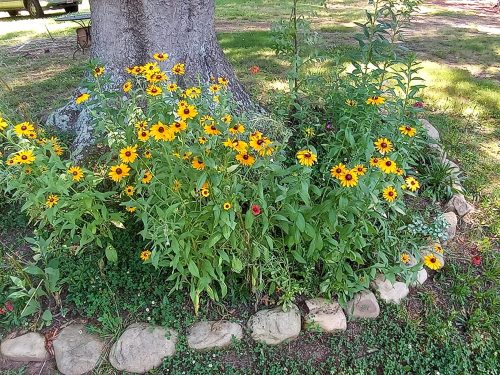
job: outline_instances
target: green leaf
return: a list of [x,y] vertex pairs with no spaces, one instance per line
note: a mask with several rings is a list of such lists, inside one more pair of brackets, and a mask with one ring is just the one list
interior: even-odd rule
[[189,272],[194,276],[198,278],[200,277],[198,268],[196,264],[191,260],[188,265]]
[[106,247],[105,252],[106,257],[108,260],[109,261],[113,263],[117,262],[118,258],[117,251],[111,244]]
[[239,258],[235,257],[233,257],[232,262],[232,270],[237,273],[239,273],[243,270],[243,266],[242,262]]
[[48,323],[52,322],[53,317],[51,311],[48,309],[46,309],[42,315],[42,319],[46,322]]
[[291,252],[296,261],[302,264],[306,264],[307,263],[305,259],[303,258],[301,254],[297,253],[299,252],[295,250]]
[[296,219],[296,225],[300,232],[304,232],[306,223],[303,215],[299,212]]

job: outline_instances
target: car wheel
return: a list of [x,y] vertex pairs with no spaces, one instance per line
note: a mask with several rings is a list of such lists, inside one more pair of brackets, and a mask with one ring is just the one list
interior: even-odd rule
[[68,13],[78,12],[79,6],[77,5],[71,5],[73,6],[69,6],[65,7],[65,12]]
[[13,11],[8,11],[8,13],[10,17],[14,17],[18,15],[20,13],[16,10],[11,10]]
[[40,18],[44,16],[44,14],[41,6],[38,0],[25,0],[25,6],[31,17],[38,18]]

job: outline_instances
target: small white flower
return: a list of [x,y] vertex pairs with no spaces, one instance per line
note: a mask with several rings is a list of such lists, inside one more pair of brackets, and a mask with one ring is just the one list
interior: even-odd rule
[[147,320],[150,321],[151,319],[151,317],[147,317]]
[[152,305],[156,305],[154,304],[157,302],[153,301],[151,303]]
[[207,367],[212,368],[213,365],[211,363],[207,365],[209,366]]
[[144,309],[147,311],[145,312],[149,312],[150,311],[149,308]]

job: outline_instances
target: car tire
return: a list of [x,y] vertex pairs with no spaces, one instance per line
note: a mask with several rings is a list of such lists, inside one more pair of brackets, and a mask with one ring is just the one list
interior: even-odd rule
[[36,18],[40,18],[44,16],[44,13],[42,8],[38,0],[25,0],[25,6],[31,17]]
[[11,10],[13,11],[8,11],[9,16],[11,17],[15,17],[19,15],[19,12],[16,10]]
[[77,5],[73,5],[65,7],[65,12],[67,13],[71,13],[78,12],[79,6]]

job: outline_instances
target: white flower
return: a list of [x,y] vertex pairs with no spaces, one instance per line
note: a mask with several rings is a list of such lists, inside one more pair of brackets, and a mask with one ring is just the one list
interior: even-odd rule
[[150,311],[149,308],[146,308],[145,311],[148,312]]

